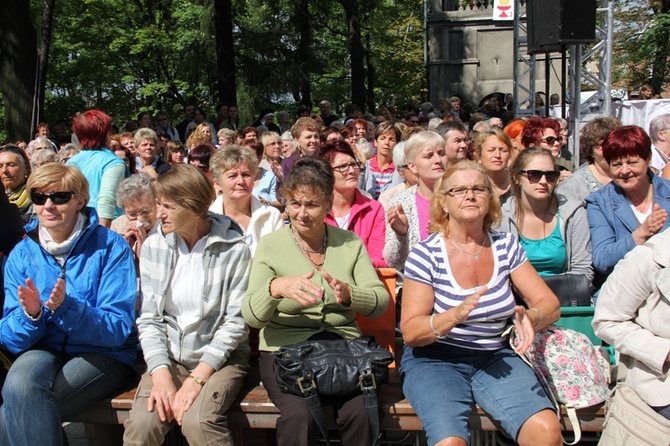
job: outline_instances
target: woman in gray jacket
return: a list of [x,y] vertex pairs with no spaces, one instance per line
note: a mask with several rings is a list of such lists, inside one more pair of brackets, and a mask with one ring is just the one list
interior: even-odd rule
[[243,240],[244,232],[239,225],[227,217],[208,213],[207,209],[214,197],[214,190],[210,182],[198,168],[190,165],[174,165],[170,171],[158,177],[153,186],[156,197],[160,230],[146,239],[141,252],[140,267],[143,296],[142,312],[137,322],[140,340],[148,371],[141,379],[129,418],[125,424],[124,445],[161,445],[167,432],[177,423],[190,445],[216,444],[234,445],[224,415],[239,392],[247,369],[249,352],[247,328],[241,314],[242,301],[247,288],[250,265],[250,252]]
[[515,161],[511,170],[513,195],[503,206],[503,216],[499,231],[512,233],[517,237],[527,253],[529,260],[541,276],[550,276],[564,273],[584,275],[590,284],[593,278],[593,273],[590,236],[585,206],[579,201],[569,199],[555,192],[559,174],[550,151],[540,148],[530,148],[521,152]]

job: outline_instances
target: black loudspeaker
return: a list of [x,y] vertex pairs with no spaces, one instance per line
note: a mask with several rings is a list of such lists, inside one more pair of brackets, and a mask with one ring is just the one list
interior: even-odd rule
[[560,51],[562,45],[590,43],[595,41],[595,33],[597,0],[528,0],[526,6],[528,38],[528,54]]

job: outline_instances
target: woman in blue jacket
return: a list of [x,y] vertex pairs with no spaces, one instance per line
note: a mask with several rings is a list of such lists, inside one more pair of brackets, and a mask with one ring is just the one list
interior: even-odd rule
[[16,357],[2,389],[3,404],[0,408],[0,445],[62,445],[61,423],[124,386],[134,373],[136,338],[130,335],[134,325],[136,283],[132,251],[122,237],[101,226],[94,209],[85,207],[89,198],[87,180],[75,167],[55,163],[43,166],[32,174],[26,185],[39,219],[26,228],[27,236],[11,251],[5,270],[5,294],[4,315],[0,322],[0,346]]
[[586,198],[587,213],[591,234],[594,269],[604,276],[609,275],[617,262],[636,246],[645,243],[649,238],[667,228],[670,223],[668,216],[670,209],[670,181],[655,175],[649,168],[652,155],[650,138],[641,127],[634,126],[624,126],[610,132],[602,144],[603,156],[609,165],[612,182]]

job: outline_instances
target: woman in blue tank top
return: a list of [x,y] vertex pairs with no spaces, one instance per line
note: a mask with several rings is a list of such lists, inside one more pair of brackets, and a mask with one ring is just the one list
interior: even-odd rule
[[552,154],[544,148],[529,148],[520,153],[511,169],[513,196],[503,206],[503,217],[499,230],[515,234],[526,251],[529,260],[541,276],[550,276],[564,273],[585,275],[590,284],[593,278],[593,274],[590,235],[585,208],[582,202],[568,198],[555,192],[559,177]]

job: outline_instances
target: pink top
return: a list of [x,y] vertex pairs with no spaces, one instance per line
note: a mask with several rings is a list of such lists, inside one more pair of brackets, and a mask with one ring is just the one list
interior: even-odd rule
[[[383,252],[386,226],[384,209],[380,203],[365,196],[356,190],[348,222],[348,226],[346,229],[351,231],[361,238],[366,247],[371,260],[375,268],[383,268],[388,266],[383,257]],[[326,223],[336,227],[338,226],[332,212],[329,212],[325,219]]]
[[422,197],[418,192],[415,194],[416,200],[416,206],[419,223],[420,236],[421,240],[425,240],[429,236],[428,230],[430,207],[430,201]]

